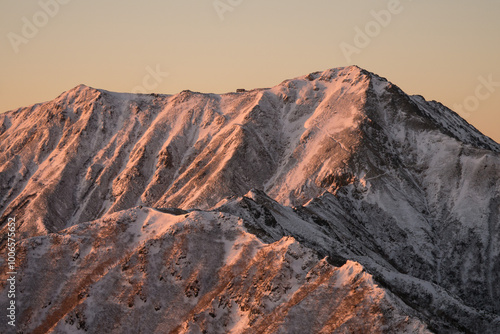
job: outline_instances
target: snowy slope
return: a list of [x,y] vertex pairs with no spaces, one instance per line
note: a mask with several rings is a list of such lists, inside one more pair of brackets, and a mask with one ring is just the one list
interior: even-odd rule
[[[424,324],[406,311],[413,312],[393,295],[378,287],[371,276],[357,262],[348,262],[341,267],[334,267],[290,237],[285,237],[274,243],[266,244],[244,230],[238,218],[227,214],[198,212],[175,216],[144,208],[137,208],[106,216],[97,221],[81,224],[54,234],[24,240],[18,248],[24,255],[21,270],[18,302],[31,307],[22,307],[18,315],[19,330],[31,333],[267,333],[335,333],[372,332],[398,333],[402,332],[429,333]],[[4,333],[8,332],[7,323],[1,321],[0,330]],[[0,307],[6,307],[6,299],[0,299]]]
[[[273,242],[285,236],[292,236],[303,245],[316,250],[323,256],[328,256],[329,262],[337,266],[342,266],[348,261],[355,261],[361,264],[382,284],[419,312],[419,316],[437,332],[445,332],[470,331],[480,333],[494,333],[500,324],[500,317],[494,309],[497,301],[488,299],[488,281],[480,276],[480,272],[488,272],[489,264],[477,263],[473,265],[463,259],[483,252],[473,244],[458,252],[455,248],[446,250],[457,254],[446,254],[442,259],[436,258],[435,253],[437,247],[445,248],[428,236],[422,236],[417,228],[395,226],[389,215],[376,208],[369,209],[372,216],[379,221],[364,221],[352,207],[346,208],[345,199],[327,193],[306,205],[291,208],[281,205],[260,191],[253,190],[245,196],[230,202],[216,209],[242,218],[246,229],[267,242]],[[460,234],[448,235],[448,243],[462,245],[467,243]],[[493,290],[498,292],[498,284],[492,283]],[[462,261],[451,261],[461,256]],[[435,263],[438,259],[443,263]]]
[[393,293],[411,308],[411,312],[437,332],[461,332],[494,333],[500,322],[500,145],[483,135],[455,113],[437,102],[429,102],[418,96],[409,96],[387,80],[356,66],[318,72],[283,82],[274,88],[219,95],[185,91],[175,95],[140,95],[116,93],[79,86],[46,103],[16,110],[0,115],[0,213],[2,217],[17,216],[20,236],[27,238],[83,228],[92,220],[107,218],[140,205],[170,212],[188,212],[169,208],[212,210],[240,218],[239,223],[262,242],[273,244],[290,235],[303,246],[328,257],[329,264],[340,268],[350,261],[358,263],[377,279],[387,294]]

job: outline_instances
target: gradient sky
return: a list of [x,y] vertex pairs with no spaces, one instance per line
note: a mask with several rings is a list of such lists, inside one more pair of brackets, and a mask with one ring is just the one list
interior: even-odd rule
[[[0,4],[0,112],[52,99],[80,83],[113,91],[131,92],[139,87],[150,92],[174,94],[186,88],[195,91],[221,93],[243,88],[271,87],[286,79],[329,68],[355,64],[387,78],[408,93],[423,95],[426,99],[440,101],[460,114],[485,134],[500,142],[500,1],[496,0],[419,0],[400,0],[400,5],[383,26],[376,21],[372,13],[388,9],[394,0],[346,1],[304,0],[152,0],[140,1],[118,0],[65,0],[49,15],[40,3],[55,4],[57,0],[26,1],[2,0]],[[368,27],[371,35],[369,45],[355,43],[356,29],[363,31]],[[358,46],[357,52],[347,59],[340,45]],[[164,74],[143,83],[151,71],[157,68]],[[227,11],[218,13],[213,5],[226,6]],[[25,27],[38,23],[34,32]],[[483,84],[489,80],[499,84]]]

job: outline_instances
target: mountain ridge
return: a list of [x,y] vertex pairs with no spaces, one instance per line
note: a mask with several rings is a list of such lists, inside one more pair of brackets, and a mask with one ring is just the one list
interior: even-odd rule
[[[443,105],[405,94],[400,88],[381,77],[355,66],[317,72],[285,81],[272,88],[217,95],[185,91],[172,95],[115,93],[79,85],[52,101],[0,115],[0,214],[4,220],[14,215],[19,222],[18,233],[24,240],[48,239],[94,220],[118,224],[118,215],[142,207],[178,215],[228,215],[267,245],[291,237],[302,246],[328,258],[329,265],[340,268],[350,261],[358,263],[387,291],[394,294],[408,309],[400,305],[400,311],[437,332],[491,332],[500,322],[500,270],[500,212],[500,146]],[[54,251],[67,252],[64,247],[54,244]],[[392,322],[389,332],[398,326]]]

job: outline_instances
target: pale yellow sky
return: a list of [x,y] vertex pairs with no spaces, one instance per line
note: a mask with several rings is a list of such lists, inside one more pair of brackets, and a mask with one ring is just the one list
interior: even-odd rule
[[109,0],[51,0],[29,1],[5,0],[0,3],[0,72],[0,112],[49,100],[81,83],[113,91],[142,91],[174,94],[184,89],[220,93],[242,88],[271,87],[286,79],[323,69],[355,64],[387,78],[410,94],[419,94],[430,100],[438,100],[458,112],[485,134],[500,142],[500,37],[500,1],[492,0],[467,1],[393,0],[353,1],[245,0],[151,0],[147,1]]

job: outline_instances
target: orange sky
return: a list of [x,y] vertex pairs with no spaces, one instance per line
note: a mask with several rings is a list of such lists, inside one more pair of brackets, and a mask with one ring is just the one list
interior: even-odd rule
[[419,94],[430,100],[438,100],[456,111],[488,136],[500,142],[500,46],[498,34],[500,30],[500,2],[491,0],[470,1],[452,0],[433,1],[423,0],[354,1],[244,0],[121,1],[67,0],[16,1],[7,0],[0,3],[0,32],[2,36],[0,52],[0,112],[52,99],[61,93],[81,83],[113,91],[142,91],[164,93],[176,93],[184,89],[220,93],[242,88],[271,87],[286,79],[323,69],[355,64],[387,78],[410,94]]

